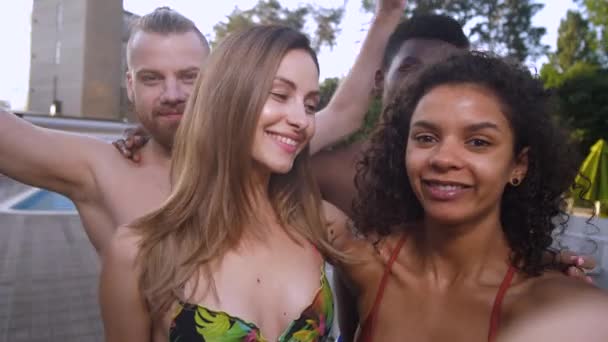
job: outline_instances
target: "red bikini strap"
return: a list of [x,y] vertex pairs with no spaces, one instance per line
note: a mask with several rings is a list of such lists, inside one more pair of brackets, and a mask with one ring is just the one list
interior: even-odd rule
[[361,335],[360,341],[368,342],[371,338],[379,307],[383,297],[385,288],[389,278],[388,278],[391,272],[392,266],[398,256],[399,253],[406,240],[405,234],[398,242],[397,246],[395,247],[386,266],[378,288],[376,297],[370,312],[367,318],[364,323]]
[[488,335],[488,341],[491,342],[495,339],[498,329],[500,325],[501,309],[503,300],[506,293],[511,284],[513,277],[515,273],[515,268],[512,266],[510,266],[502,282],[496,295],[491,314],[490,327]]

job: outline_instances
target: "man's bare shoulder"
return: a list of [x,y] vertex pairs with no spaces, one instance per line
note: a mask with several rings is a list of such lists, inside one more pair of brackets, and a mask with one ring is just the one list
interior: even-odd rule
[[88,156],[87,160],[89,161],[90,169],[94,181],[91,188],[86,191],[82,188],[70,197],[74,200],[84,203],[94,202],[104,197],[106,190],[111,190],[115,185],[115,179],[121,174],[127,174],[129,170],[136,169],[138,165],[123,157],[112,144],[101,139],[89,136],[81,135],[76,135],[74,141],[75,147]]
[[122,156],[118,150],[109,142],[106,141],[99,138],[83,135],[79,135],[82,144],[82,148],[85,148],[92,153],[95,153],[95,159],[102,162],[109,161],[116,163],[120,163],[126,165],[131,165],[136,166],[137,164]]

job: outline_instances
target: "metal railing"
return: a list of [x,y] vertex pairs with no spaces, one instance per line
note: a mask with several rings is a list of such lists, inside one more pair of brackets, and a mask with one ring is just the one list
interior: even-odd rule
[[28,121],[37,126],[62,131],[90,135],[107,140],[115,139],[123,134],[124,130],[135,126],[135,124],[121,121],[104,119],[83,118],[79,117],[51,116],[47,114],[27,112],[23,112],[15,111],[14,114]]

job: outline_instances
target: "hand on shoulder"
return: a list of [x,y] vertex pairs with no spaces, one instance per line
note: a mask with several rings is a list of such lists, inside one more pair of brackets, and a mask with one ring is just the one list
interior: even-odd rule
[[326,201],[323,201],[322,206],[324,217],[326,223],[326,227],[328,232],[329,241],[338,249],[343,250],[339,247],[344,238],[349,238],[346,236],[350,233],[348,228],[348,224],[349,219],[345,213],[332,204]]

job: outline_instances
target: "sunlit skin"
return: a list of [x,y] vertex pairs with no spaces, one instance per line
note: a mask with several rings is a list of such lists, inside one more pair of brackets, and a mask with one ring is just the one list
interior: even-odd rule
[[309,53],[303,50],[292,50],[286,54],[278,68],[269,96],[260,114],[254,139],[252,156],[257,165],[273,173],[285,173],[290,170],[297,155],[306,147],[315,132],[315,121],[314,117],[319,100],[318,70]]
[[127,90],[129,98],[134,105],[136,116],[143,126],[157,142],[169,153],[172,144],[174,135],[184,110],[186,102],[191,93],[203,59],[210,51],[202,44],[198,35],[192,31],[179,34],[164,35],[139,31],[133,36],[129,44],[127,82]]

